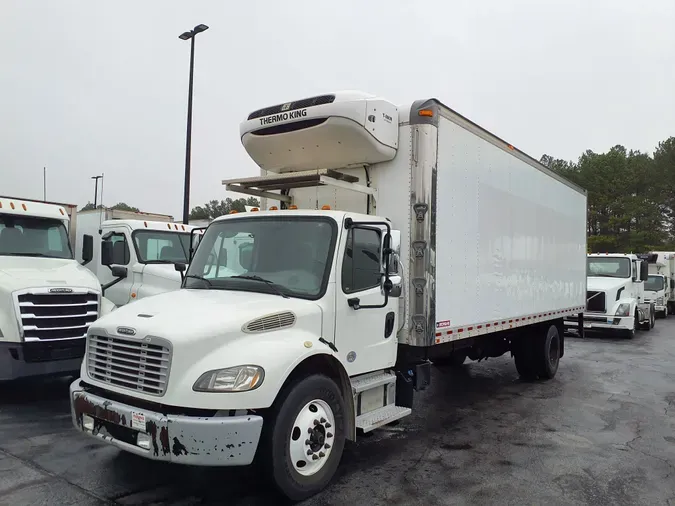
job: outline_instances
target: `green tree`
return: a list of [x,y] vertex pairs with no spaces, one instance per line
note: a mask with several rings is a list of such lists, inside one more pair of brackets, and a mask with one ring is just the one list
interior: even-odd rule
[[[136,212],[140,212],[139,208],[133,207],[123,202],[120,202],[109,208],[112,209],[126,211]],[[81,211],[88,211],[94,209],[94,203],[89,202],[79,210]],[[102,209],[103,207],[100,203],[97,207],[98,209]]]
[[244,212],[246,210],[245,206],[260,207],[260,201],[254,197],[250,197],[247,199],[242,198],[236,199],[229,198],[220,201],[216,200],[212,200],[201,206],[196,206],[191,210],[189,218],[193,220],[202,219],[214,219],[220,216],[228,214],[232,211]]
[[133,207],[123,202],[120,202],[111,207],[111,209],[116,210],[135,212],[140,212],[139,208]]

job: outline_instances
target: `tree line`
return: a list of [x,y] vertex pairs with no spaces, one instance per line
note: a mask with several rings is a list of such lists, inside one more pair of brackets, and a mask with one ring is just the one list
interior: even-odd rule
[[588,208],[587,231],[589,252],[644,252],[658,250],[675,251],[675,136],[658,144],[653,154],[628,149],[618,144],[605,153],[596,153],[590,150],[585,151],[576,162],[566,161],[545,154],[540,161],[550,169],[588,191]]

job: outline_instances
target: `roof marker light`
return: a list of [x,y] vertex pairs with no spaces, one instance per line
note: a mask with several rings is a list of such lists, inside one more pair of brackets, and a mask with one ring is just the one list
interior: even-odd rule
[[288,206],[289,211],[290,210],[296,210],[298,209],[297,205],[292,205],[294,204]]
[[329,205],[323,205],[321,209],[324,210],[331,210],[331,206]]
[[276,206],[272,206],[268,209],[271,211],[274,211],[278,210],[278,207]]
[[147,229],[147,225],[148,226],[146,221],[144,221],[144,225]]
[[239,212],[236,210],[232,210],[228,213],[231,214],[236,214]]
[[423,109],[418,111],[418,115],[420,116],[429,117],[433,117],[433,111],[429,109]]
[[13,202],[10,202],[10,205],[11,209],[15,209],[15,206]]
[[259,208],[255,207],[254,207],[250,209],[250,212],[255,212],[259,211]]
[[64,208],[59,208],[60,213],[63,215],[65,215],[65,213],[63,209]]
[[167,223],[167,227],[170,231],[171,227],[171,224],[169,223]]
[[27,209],[27,207],[25,203],[22,203],[22,207],[25,212]]

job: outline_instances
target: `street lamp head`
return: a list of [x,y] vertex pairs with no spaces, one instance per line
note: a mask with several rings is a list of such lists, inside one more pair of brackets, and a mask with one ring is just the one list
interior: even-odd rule
[[191,37],[192,39],[193,34],[191,31],[187,31],[178,36],[182,40],[189,40]]
[[205,31],[209,28],[207,25],[203,24],[199,24],[193,29],[193,33],[195,34],[200,33]]

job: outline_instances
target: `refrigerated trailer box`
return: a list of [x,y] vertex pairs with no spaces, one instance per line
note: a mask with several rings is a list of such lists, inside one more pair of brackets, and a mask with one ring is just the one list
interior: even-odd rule
[[[434,99],[421,100],[399,107],[383,99],[359,92],[340,92],[267,107],[253,112],[239,127],[244,148],[265,173],[259,177],[223,181],[227,190],[260,197],[266,210],[221,216],[208,226],[187,271],[183,287],[118,309],[92,327],[80,379],[70,385],[74,427],[107,443],[148,458],[203,466],[248,465],[256,457],[280,492],[293,499],[307,498],[331,482],[346,441],[412,413],[414,392],[429,385],[431,360],[447,358],[457,363],[514,353],[517,372],[526,379],[553,379],[564,351],[564,316],[582,314],[586,298],[586,193],[522,152]],[[117,370],[118,361],[137,361],[144,368]],[[154,354],[151,364],[131,349]]]

